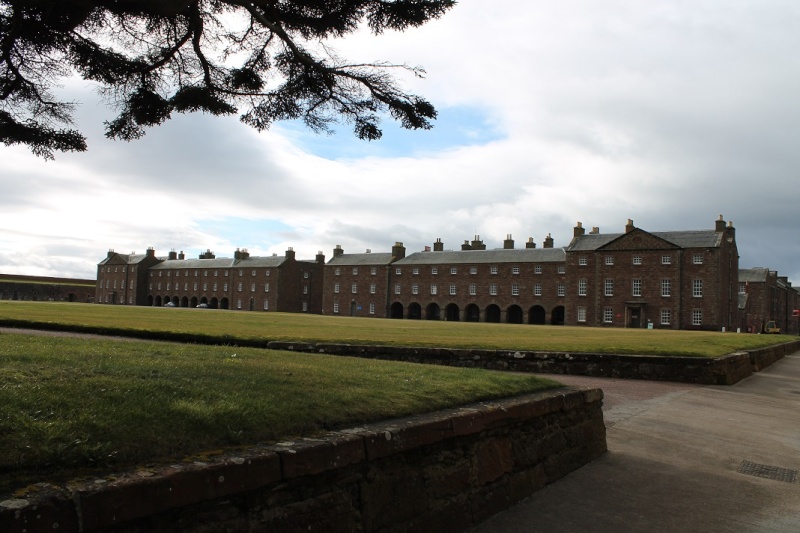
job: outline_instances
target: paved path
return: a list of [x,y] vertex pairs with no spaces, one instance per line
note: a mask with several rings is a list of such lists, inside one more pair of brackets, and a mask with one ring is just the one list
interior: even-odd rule
[[607,395],[604,407],[609,453],[473,529],[472,533],[507,532],[783,532],[800,532],[800,384],[800,352],[733,386],[706,386],[563,376],[556,377],[564,383],[602,387]]

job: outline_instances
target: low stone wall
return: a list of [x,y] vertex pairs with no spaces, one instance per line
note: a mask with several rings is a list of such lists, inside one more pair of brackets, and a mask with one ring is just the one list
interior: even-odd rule
[[603,395],[600,389],[563,388],[552,391],[463,407],[331,433],[323,436],[257,448],[200,462],[143,470],[64,487],[39,484],[37,493],[0,502],[0,531],[11,533],[43,531],[71,531],[130,533],[157,532],[265,531],[278,532],[313,531],[350,532],[461,531],[482,521],[606,452],[605,430],[601,408]]
[[716,358],[605,354],[601,353],[573,353],[464,349],[422,348],[311,343],[269,342],[267,348],[411,362],[525,372],[580,375],[634,379],[670,381],[704,384],[731,385],[751,375],[754,369],[747,351]]
[[786,356],[800,350],[800,340],[756,350],[752,350],[748,352],[754,372],[760,371]]

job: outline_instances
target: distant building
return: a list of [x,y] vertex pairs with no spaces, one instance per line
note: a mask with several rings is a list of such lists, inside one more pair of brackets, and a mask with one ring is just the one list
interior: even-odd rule
[[57,301],[90,303],[94,299],[96,280],[35,276],[0,274],[0,300],[45,301]]
[[110,253],[99,265],[95,302],[106,304],[197,307],[259,311],[303,312],[359,317],[640,328],[760,331],[767,320],[776,320],[784,332],[797,332],[799,318],[791,315],[800,305],[800,298],[787,279],[765,269],[740,270],[735,228],[720,216],[711,229],[651,232],[636,227],[630,219],[622,232],[605,234],[595,227],[588,234],[579,221],[567,246],[556,248],[549,233],[539,249],[530,237],[521,249],[508,234],[501,248],[488,249],[478,235],[455,250],[446,250],[440,238],[423,251],[407,254],[402,242],[396,242],[389,252],[347,253],[337,244],[328,263],[320,251],[315,260],[297,261],[291,247],[284,256],[251,257],[246,250],[237,250],[232,258],[217,258],[210,250],[191,260],[172,250],[166,258],[157,258],[152,248],[142,255]]

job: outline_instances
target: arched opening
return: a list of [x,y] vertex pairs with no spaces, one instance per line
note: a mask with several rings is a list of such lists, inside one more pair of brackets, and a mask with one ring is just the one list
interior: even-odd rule
[[197,297],[193,296],[190,300],[190,307],[195,308],[196,308],[198,304],[198,300]]
[[148,295],[147,300],[147,305],[152,306],[155,304],[154,299],[152,295]]
[[189,306],[189,302],[188,297],[184,296],[181,300],[180,307],[187,307]]
[[546,314],[545,310],[542,306],[536,305],[531,307],[529,311],[529,324],[535,324],[542,325],[546,323]]
[[408,312],[408,319],[421,319],[422,313],[421,307],[419,303],[413,303],[409,305]]
[[225,297],[221,299],[220,302],[219,308],[221,309],[225,309],[225,310],[229,309],[229,302],[228,298]]
[[427,306],[426,311],[426,320],[440,320],[440,307],[436,303],[432,303]]
[[500,322],[501,314],[500,308],[495,304],[491,304],[486,308],[486,312],[485,314],[486,318],[486,322],[498,323]]
[[175,295],[172,299],[172,302],[175,307],[178,307],[180,302],[179,303],[179,298],[176,296]]
[[77,301],[77,298],[75,294],[73,293],[69,293],[67,299],[68,302],[73,302]]
[[390,318],[395,319],[403,319],[403,306],[400,302],[396,302],[391,305],[390,310]]
[[479,307],[475,304],[469,304],[465,309],[465,321],[470,322],[479,322],[480,318],[480,311]]
[[460,310],[458,305],[452,303],[447,305],[445,311],[446,321],[460,321]]
[[519,324],[523,324],[523,313],[521,308],[517,305],[510,305],[507,311],[506,319],[508,323]]
[[210,308],[215,309],[217,309],[219,305],[219,302],[217,298],[216,297],[212,297],[208,304]]
[[249,303],[249,311],[254,311],[255,309],[255,302],[254,298],[250,298]]
[[553,309],[551,316],[551,325],[563,325],[565,316],[565,306],[558,306]]
[[154,305],[157,307],[161,307],[162,303],[162,299],[161,296],[156,296],[154,301]]

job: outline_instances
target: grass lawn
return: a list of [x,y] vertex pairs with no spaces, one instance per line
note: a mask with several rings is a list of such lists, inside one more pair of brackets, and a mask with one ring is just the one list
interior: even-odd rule
[[758,335],[714,332],[526,325],[407,320],[374,319],[300,314],[244,312],[202,309],[140,307],[69,303],[0,301],[0,320],[32,321],[42,324],[65,324],[77,327],[102,329],[107,333],[160,331],[207,335],[231,343],[239,339],[255,339],[383,345],[424,346],[576,352],[586,352],[717,357],[740,350],[756,348],[797,339],[787,335]]
[[268,442],[400,416],[556,387],[558,383],[520,374],[233,347],[0,333],[0,481],[0,495],[41,479],[95,469],[117,468],[164,459],[173,460],[210,450]]

